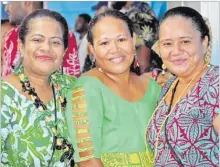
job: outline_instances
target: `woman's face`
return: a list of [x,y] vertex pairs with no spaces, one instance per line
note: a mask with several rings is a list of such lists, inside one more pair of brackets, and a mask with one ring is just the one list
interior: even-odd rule
[[111,17],[105,17],[96,23],[92,30],[93,34],[93,41],[94,45],[89,45],[91,51],[94,56],[95,56],[97,65],[103,69],[106,73],[119,74],[121,74],[129,70],[130,70],[130,66],[134,58],[135,36],[134,34],[133,38],[132,38],[127,25],[124,21]]
[[23,64],[25,69],[43,75],[49,75],[60,67],[63,60],[64,52],[65,54],[63,39],[63,31],[60,24],[51,18],[45,17],[42,18],[38,18],[30,20],[28,24],[28,28],[29,30],[25,38],[25,42],[23,45],[20,40],[19,42],[21,54],[23,57]]
[[201,37],[201,33],[197,30],[195,26],[190,20],[180,16],[175,16],[169,18],[162,23],[160,27],[159,37],[160,45],[160,49],[159,47],[161,57],[163,62],[170,71],[176,75],[184,77],[192,75],[196,71],[204,64],[204,55],[207,49],[208,41],[208,36],[202,41]]

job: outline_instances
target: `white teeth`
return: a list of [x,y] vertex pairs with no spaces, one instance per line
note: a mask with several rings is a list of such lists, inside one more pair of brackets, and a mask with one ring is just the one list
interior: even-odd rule
[[117,58],[111,59],[111,62],[116,63],[120,63],[123,59],[123,57],[119,57]]

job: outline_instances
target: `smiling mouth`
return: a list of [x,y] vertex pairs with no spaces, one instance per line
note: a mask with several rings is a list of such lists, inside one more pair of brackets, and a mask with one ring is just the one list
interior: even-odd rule
[[37,56],[36,58],[40,60],[49,61],[53,61],[53,57],[49,56]]
[[171,62],[177,65],[183,65],[181,64],[185,63],[186,59],[175,59],[177,60],[172,60]]
[[124,61],[125,57],[126,56],[120,56],[120,57],[108,59],[113,63],[118,64]]

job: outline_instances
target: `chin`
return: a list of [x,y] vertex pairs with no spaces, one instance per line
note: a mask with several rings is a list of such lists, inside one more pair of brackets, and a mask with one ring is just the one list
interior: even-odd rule
[[37,71],[35,72],[43,75],[48,75],[48,76],[55,71],[57,71],[53,68],[40,66],[42,67],[38,68],[34,69],[34,71]]

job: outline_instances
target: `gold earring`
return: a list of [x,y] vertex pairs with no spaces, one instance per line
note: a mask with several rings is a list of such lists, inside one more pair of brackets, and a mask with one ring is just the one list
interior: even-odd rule
[[205,65],[206,63],[209,67],[210,65],[210,56],[206,55],[205,58]]
[[165,75],[166,71],[165,72],[166,68],[165,64],[162,64],[162,70],[163,68],[162,73],[162,75]]

